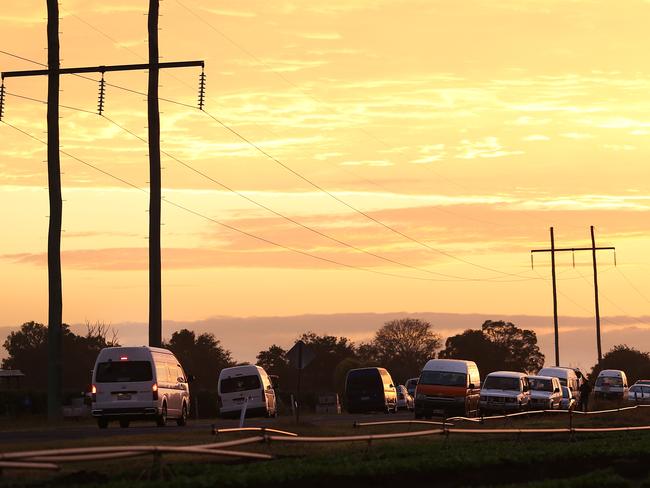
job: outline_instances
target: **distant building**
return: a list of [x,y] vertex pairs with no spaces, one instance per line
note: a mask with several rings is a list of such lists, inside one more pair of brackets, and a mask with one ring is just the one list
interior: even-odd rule
[[8,370],[0,369],[0,391],[15,391],[20,389],[20,385],[21,379],[26,375],[19,370]]

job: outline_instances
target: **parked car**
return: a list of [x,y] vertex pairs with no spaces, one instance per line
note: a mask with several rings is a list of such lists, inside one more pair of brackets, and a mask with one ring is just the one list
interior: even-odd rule
[[419,378],[415,377],[416,378],[411,378],[406,381],[405,385],[409,394],[414,398],[415,398],[415,392]]
[[638,382],[629,388],[628,396],[628,400],[637,403],[645,403],[650,402],[650,383],[645,383],[639,384]]
[[537,374],[538,376],[557,377],[559,380],[561,385],[569,387],[572,393],[572,395],[578,402],[580,395],[580,387],[584,378],[581,372],[573,368],[565,367],[546,367],[539,370]]
[[619,370],[607,369],[600,372],[596,380],[594,388],[594,398],[599,399],[612,399],[616,400],[627,399],[628,395],[628,384],[625,372]]
[[476,416],[478,412],[480,385],[480,375],[475,362],[455,359],[432,359],[426,363],[420,375],[416,389],[415,406],[415,418],[430,417],[434,415],[447,416],[453,415],[468,416]]
[[561,404],[562,396],[560,381],[557,377],[541,376],[529,376],[528,381],[530,389],[530,406],[532,409],[545,410],[550,410],[559,409]]
[[405,409],[411,412],[414,408],[414,399],[408,392],[408,391],[404,385],[399,385],[396,387],[397,391],[397,406],[398,410],[401,409]]
[[111,347],[102,349],[98,356],[93,370],[91,391],[92,397],[91,415],[95,417],[100,428],[106,428],[111,420],[119,420],[120,426],[126,429],[133,420],[149,419],[154,420],[158,426],[164,426],[168,419],[175,419],[179,426],[185,425],[190,407],[189,378],[172,352],[166,349],[143,346],[141,347]]
[[480,394],[480,405],[481,411],[488,412],[516,412],[525,410],[529,408],[530,398],[530,390],[528,382],[528,378],[525,373],[509,371],[498,371],[489,374],[484,381]]
[[650,385],[650,380],[646,379],[639,379],[633,384],[638,385]]
[[361,368],[349,370],[346,377],[345,388],[345,392],[346,406],[349,413],[361,413],[377,411],[391,412],[395,413],[397,410],[397,392],[392,379],[387,370],[383,368],[372,367],[370,368]]
[[262,416],[272,417],[277,415],[277,405],[275,392],[269,376],[263,368],[255,365],[241,365],[221,370],[218,381],[217,391],[221,404],[219,412],[221,417],[239,417],[245,404],[247,417]]
[[575,397],[574,398],[571,391],[567,386],[562,386],[562,398],[560,406],[560,410],[567,410],[571,411],[575,409],[577,403]]

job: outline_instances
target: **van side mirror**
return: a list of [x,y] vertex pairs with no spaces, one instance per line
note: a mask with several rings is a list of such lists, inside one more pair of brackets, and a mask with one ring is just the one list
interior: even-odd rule
[[392,383],[388,386],[391,388],[395,388],[395,387]]
[[527,385],[524,385],[523,388],[523,392],[528,392],[530,389],[531,388]]
[[474,389],[476,388],[474,383],[470,383],[469,385],[469,389]]
[[554,391],[554,393],[559,393],[560,391],[560,389],[559,388],[555,388]]

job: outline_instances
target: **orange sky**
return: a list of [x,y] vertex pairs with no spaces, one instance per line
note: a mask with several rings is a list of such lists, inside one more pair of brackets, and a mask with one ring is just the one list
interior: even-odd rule
[[[167,156],[163,156],[163,195],[169,201],[275,243],[380,274],[327,263],[237,233],[171,205],[163,205],[163,317],[171,321],[195,321],[218,315],[248,316],[411,311],[431,312],[547,315],[551,314],[549,257],[537,256],[535,271],[530,268],[530,248],[548,247],[548,227],[555,226],[557,246],[588,246],[590,225],[596,226],[598,244],[617,246],[617,268],[610,253],[600,254],[601,315],[644,317],[650,300],[648,244],[650,100],[647,23],[650,2],[628,0],[621,9],[599,0],[485,0],[441,1],[333,0],[216,2],[205,0],[168,0],[161,3],[160,52],[164,60],[206,59],[208,112],[271,156],[332,194],[319,191],[196,109],[161,101],[162,147],[168,154],[256,202],[335,239],[402,264],[393,264],[303,229],[208,180]],[[62,155],[64,321],[72,323],[98,320],[113,323],[147,320],[147,195]],[[48,204],[45,146],[3,124],[0,128],[0,266],[0,327],[47,320],[46,244]],[[147,146],[110,121],[146,138],[146,103],[143,96],[108,86],[105,117],[61,108],[61,146],[66,152],[146,190],[148,177]],[[146,62],[146,0],[61,1],[61,53],[63,66]],[[10,1],[0,15],[0,50],[41,62],[46,62],[45,1]],[[594,315],[590,254],[558,257],[560,314],[587,317]],[[3,120],[45,140],[45,105],[8,95]],[[198,69],[167,70],[161,74],[161,96],[193,106],[197,100]],[[66,75],[62,80],[61,104],[94,112],[97,102],[97,84]],[[45,78],[5,80],[8,93],[45,100]],[[109,73],[108,83],[146,92],[146,73]],[[38,68],[34,64],[0,53],[0,71]],[[351,206],[413,239],[409,240],[352,210]],[[639,334],[647,334],[648,323],[638,319]]]

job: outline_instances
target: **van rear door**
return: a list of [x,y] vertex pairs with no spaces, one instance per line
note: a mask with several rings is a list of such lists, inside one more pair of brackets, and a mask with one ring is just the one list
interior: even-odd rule
[[264,393],[262,390],[262,384],[258,374],[248,373],[243,373],[230,377],[222,378],[219,385],[219,391],[222,401],[223,407],[228,408],[239,406],[240,408],[248,401],[257,401],[264,400]]
[[153,374],[151,362],[146,360],[140,361],[120,360],[100,362],[96,366],[95,372],[96,402],[105,404],[110,403],[112,407],[118,408],[122,407],[127,408],[137,403],[152,401],[152,392]]

